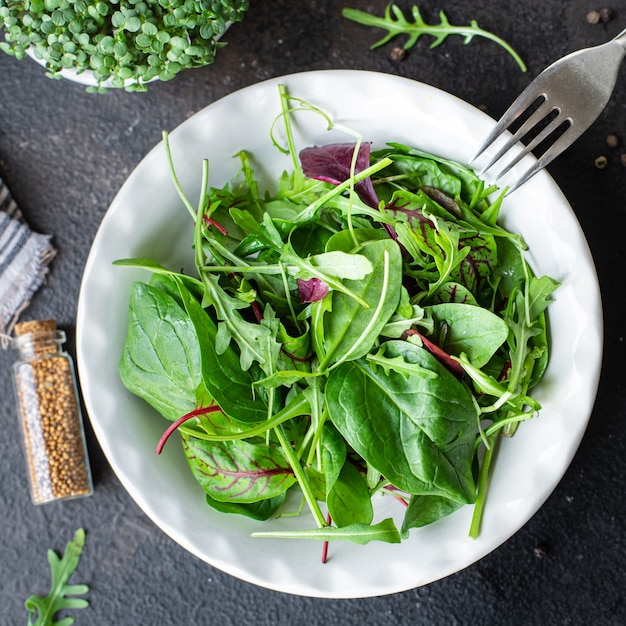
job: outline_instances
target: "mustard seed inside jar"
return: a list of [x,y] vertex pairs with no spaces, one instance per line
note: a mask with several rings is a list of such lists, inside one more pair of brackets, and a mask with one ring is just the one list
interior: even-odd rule
[[13,364],[13,377],[29,473],[32,499],[36,505],[56,500],[90,495],[93,490],[72,358],[61,348],[67,338],[65,332],[58,329],[54,320],[24,322],[16,325],[12,345],[19,353],[19,360]]

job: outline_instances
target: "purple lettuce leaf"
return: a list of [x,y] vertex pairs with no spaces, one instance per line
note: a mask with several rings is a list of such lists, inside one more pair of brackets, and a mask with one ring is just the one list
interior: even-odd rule
[[325,282],[318,278],[312,278],[307,280],[301,279],[297,279],[299,302],[301,304],[319,301],[323,299],[329,292],[329,287]]
[[[300,159],[304,174],[308,177],[337,185],[349,179],[351,175],[351,167],[356,144],[331,144],[326,146],[305,148],[300,153]],[[355,185],[355,190],[360,199],[369,206],[376,209],[380,203],[369,177]],[[370,166],[370,143],[362,143],[359,148],[354,173],[358,173]]]

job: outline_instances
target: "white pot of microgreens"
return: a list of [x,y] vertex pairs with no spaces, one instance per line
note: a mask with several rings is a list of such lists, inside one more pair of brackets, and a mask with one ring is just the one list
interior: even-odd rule
[[20,60],[27,56],[44,66],[50,78],[65,78],[87,86],[87,91],[105,91],[109,88],[124,88],[129,91],[145,91],[147,83],[156,80],[170,80],[184,69],[207,65],[213,62],[218,48],[224,45],[220,38],[231,23],[242,20],[249,4],[248,0],[146,0],[135,3],[106,2],[102,0],[32,0],[28,6],[0,6],[0,27],[4,36],[0,49]]

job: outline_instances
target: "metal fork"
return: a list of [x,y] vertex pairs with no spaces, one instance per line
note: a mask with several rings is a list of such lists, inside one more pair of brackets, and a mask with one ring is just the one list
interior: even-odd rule
[[480,175],[485,173],[520,141],[529,141],[495,177],[495,181],[499,180],[523,158],[545,141],[545,152],[537,155],[537,159],[509,188],[507,193],[511,193],[563,152],[596,120],[607,104],[615,86],[620,65],[626,53],[626,29],[605,44],[579,50],[560,59],[548,67],[531,82],[512,104],[483,142],[470,164],[475,163],[500,136],[517,120],[526,114],[527,118],[480,170]]

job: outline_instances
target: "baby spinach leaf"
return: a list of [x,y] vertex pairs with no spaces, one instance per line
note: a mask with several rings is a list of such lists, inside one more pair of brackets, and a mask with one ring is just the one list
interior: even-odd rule
[[370,493],[365,478],[348,458],[344,464],[336,480],[329,491],[327,497],[327,505],[333,521],[339,527],[348,526],[355,523],[370,524],[373,518],[373,508]]
[[348,253],[352,252],[355,248],[355,244],[360,244],[381,239],[388,239],[387,233],[383,230],[379,228],[359,228],[352,231],[348,230],[342,230],[332,235],[326,243],[326,252],[337,251],[342,251]]
[[320,438],[322,467],[325,475],[326,489],[326,496],[334,486],[340,474],[346,460],[346,446],[344,440],[336,429],[332,424],[327,422],[323,427]]
[[524,266],[525,262],[520,249],[514,242],[508,239],[503,239],[498,242],[497,250],[498,258],[498,262],[493,272],[493,279],[497,281],[500,293],[507,295],[512,293],[525,279],[525,270]]
[[460,503],[441,496],[430,496],[414,495],[410,498],[400,531],[403,538],[408,538],[410,529],[423,527],[447,516],[459,509],[463,505]]
[[202,380],[200,351],[194,326],[187,314],[172,297],[163,291],[136,281],[131,288],[129,315],[129,326],[119,367],[119,372],[122,382],[128,390],[142,398],[169,420],[174,420],[195,408],[195,392]]
[[294,475],[280,448],[274,448],[241,440],[226,442],[215,442],[184,437],[183,443],[186,456],[194,477],[213,500],[241,503],[250,503],[272,498],[284,493],[295,481]]
[[208,495],[205,496],[207,504],[216,510],[222,513],[241,515],[255,520],[262,521],[268,520],[275,514],[285,501],[285,495],[284,493],[272,498],[261,500],[257,502],[247,503],[220,501],[212,498]]
[[406,342],[394,340],[388,342],[387,350],[390,356],[403,356],[406,360],[436,373],[436,377],[411,376],[407,377],[392,370],[388,374],[372,368],[368,360],[362,359],[341,364],[330,373],[326,386],[328,409],[332,421],[351,447],[395,486],[413,495],[438,495],[463,503],[472,503],[475,497],[475,489],[471,466],[474,442],[477,430],[477,413],[468,390],[425,349]]
[[[361,253],[371,261],[374,269],[365,279],[358,281],[345,280],[346,286],[368,303],[368,308],[362,307],[358,302],[342,293],[332,293],[332,309],[325,313],[323,320],[323,340],[325,356],[320,366],[320,371],[335,361],[360,358],[369,351],[383,328],[395,311],[400,300],[402,262],[400,250],[396,242],[389,240],[382,240],[366,244]],[[314,306],[323,304],[315,302]]]
[[438,189],[453,198],[460,196],[462,189],[462,182],[456,174],[445,170],[440,163],[436,162],[432,156],[396,143],[389,143],[389,148],[378,151],[372,154],[376,159],[387,157],[391,159],[393,163],[385,171],[385,176],[403,175],[407,182],[406,187],[411,188],[426,186]]
[[450,354],[458,356],[463,352],[467,355],[471,363],[477,367],[481,367],[487,363],[498,349],[507,339],[509,332],[508,325],[503,319],[486,309],[474,305],[458,303],[446,303],[425,307],[425,309],[435,320],[439,324],[445,324],[447,329],[445,340],[440,347]]
[[469,204],[474,197],[477,189],[482,191],[484,184],[473,170],[451,161],[396,142],[388,142],[388,148],[372,153],[372,158],[390,158],[393,162],[393,167],[386,170],[385,175],[394,170],[398,173],[413,176],[410,184],[405,186],[426,186],[433,187],[445,193],[453,198],[460,198]]

